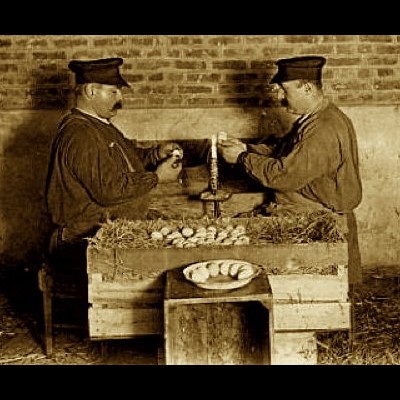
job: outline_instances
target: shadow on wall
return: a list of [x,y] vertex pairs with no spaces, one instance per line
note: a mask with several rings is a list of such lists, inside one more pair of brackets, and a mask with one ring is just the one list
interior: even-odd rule
[[[40,263],[43,252],[46,247],[50,228],[50,221],[45,209],[44,194],[44,189],[51,143],[55,133],[58,120],[65,111],[68,105],[68,96],[67,81],[56,72],[39,70],[33,72],[35,87],[30,90],[32,101],[32,111],[15,111],[5,112],[6,138],[3,142],[3,150],[0,173],[0,184],[2,188],[0,196],[1,234],[1,263],[24,265],[27,269],[36,268]],[[52,82],[52,89],[46,89],[45,83]],[[60,83],[60,89],[54,89],[54,82]]]

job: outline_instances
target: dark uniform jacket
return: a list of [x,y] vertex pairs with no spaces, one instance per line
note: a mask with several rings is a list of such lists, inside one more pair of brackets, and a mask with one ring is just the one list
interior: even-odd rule
[[46,188],[46,195],[47,205],[54,224],[59,227],[69,228],[79,234],[84,235],[98,228],[100,222],[104,222],[108,218],[125,217],[131,219],[139,219],[144,217],[147,211],[148,203],[148,193],[158,184],[158,177],[150,168],[156,164],[156,148],[146,149],[137,147],[136,142],[128,139],[113,125],[105,123],[74,108],[60,123],[57,134],[53,142]]
[[359,168],[357,141],[353,125],[350,120],[337,106],[325,99],[322,106],[315,112],[297,120],[294,124],[292,129],[274,149],[263,144],[248,145],[248,151],[239,156],[239,160],[243,165],[248,174],[265,186],[274,190],[277,204],[281,198],[292,198],[294,202],[314,204],[318,204],[336,212],[349,212],[359,205],[362,197],[362,191]]

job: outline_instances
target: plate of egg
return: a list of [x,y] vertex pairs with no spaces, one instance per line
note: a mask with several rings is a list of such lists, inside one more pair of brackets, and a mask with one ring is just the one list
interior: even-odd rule
[[202,289],[233,289],[242,287],[250,283],[252,279],[256,277],[261,271],[258,265],[243,260],[225,259],[215,259],[192,264],[183,269],[183,273],[186,279]]

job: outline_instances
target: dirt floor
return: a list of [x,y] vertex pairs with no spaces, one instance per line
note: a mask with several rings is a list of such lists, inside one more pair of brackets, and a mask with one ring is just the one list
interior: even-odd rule
[[[51,357],[46,356],[43,350],[41,334],[43,330],[41,294],[37,287],[36,272],[22,269],[17,266],[1,266],[0,271],[0,365],[163,365],[162,337],[148,337],[131,340],[115,340],[104,342],[96,342],[88,340],[85,329],[57,329],[54,334],[54,350]],[[400,313],[399,286],[400,268],[393,268],[389,274],[383,269],[368,270],[364,275],[364,281],[356,293],[354,302],[356,313],[355,340],[350,344],[348,332],[335,332],[318,336],[319,352],[319,364],[400,364]],[[84,326],[85,315],[79,315],[76,310],[85,308],[71,301],[54,306],[55,316],[69,317],[80,326]]]
[[161,337],[149,337],[132,340],[124,340],[101,342],[91,341],[87,339],[84,316],[79,314],[78,310],[86,309],[72,300],[67,300],[54,304],[54,318],[62,322],[69,322],[78,324],[78,329],[56,329],[54,333],[53,353],[50,358],[44,354],[42,335],[43,330],[41,294],[37,287],[37,280],[35,271],[22,270],[17,266],[8,266],[0,268],[0,365],[92,365],[96,364],[105,365],[156,365],[162,363],[161,344]]

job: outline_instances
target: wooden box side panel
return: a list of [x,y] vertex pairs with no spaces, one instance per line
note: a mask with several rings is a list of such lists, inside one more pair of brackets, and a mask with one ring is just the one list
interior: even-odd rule
[[298,331],[302,330],[306,331],[350,329],[351,325],[350,303],[314,303],[286,304],[274,303],[273,308],[273,326],[275,331]]
[[134,276],[141,274],[145,277],[156,276],[170,269],[184,266],[196,262],[205,261],[211,259],[241,259],[273,269],[278,273],[292,269],[299,270],[304,269],[304,272],[314,269],[324,269],[330,265],[338,264],[347,265],[348,261],[348,254],[347,243],[336,243],[332,244],[322,243],[314,243],[310,244],[272,244],[235,246],[184,248],[134,249],[112,249],[99,250],[88,247],[88,273],[99,273],[103,274],[103,280],[130,279]]
[[348,283],[347,266],[339,266],[338,275],[299,274],[268,275],[269,282],[274,300],[277,301],[300,302],[323,301],[344,302],[348,301],[348,294],[349,288]]
[[286,332],[278,333],[277,331],[274,335],[271,353],[271,364],[276,365],[317,365],[317,344],[314,332]]
[[103,281],[96,279],[89,279],[88,292],[88,297],[89,303],[96,304],[105,304],[114,302],[133,303],[146,303],[162,305],[163,292],[164,288],[164,277],[158,277],[159,278],[136,279],[138,280],[115,281],[111,282],[107,281]]
[[94,307],[89,309],[88,313],[89,321],[89,337],[94,340],[99,339],[118,339],[131,338],[136,336],[147,335],[162,334],[163,330],[163,320],[162,309],[154,308],[140,308],[136,307],[112,308],[98,308]]
[[268,331],[269,321],[268,310],[257,302],[235,303],[183,304],[171,303],[167,301],[164,303],[166,364],[171,365],[220,365],[269,364],[269,342]]

